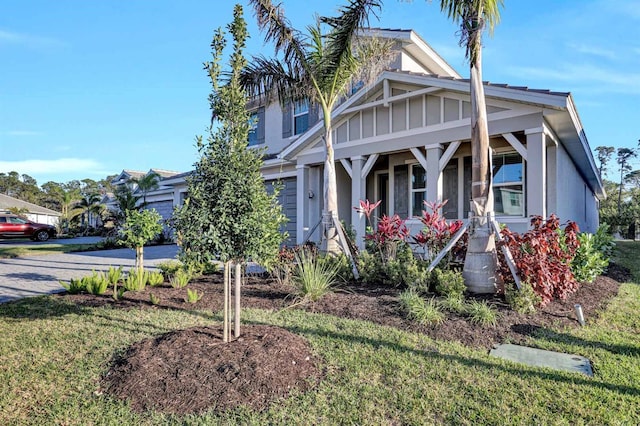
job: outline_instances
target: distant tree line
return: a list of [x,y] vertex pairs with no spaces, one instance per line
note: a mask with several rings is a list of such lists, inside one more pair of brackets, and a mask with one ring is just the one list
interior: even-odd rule
[[101,201],[104,194],[114,191],[111,182],[115,175],[108,176],[98,181],[91,179],[73,180],[63,183],[49,181],[38,187],[36,179],[26,174],[20,174],[14,170],[8,173],[0,173],[0,193],[56,211],[61,213],[60,222],[61,231],[67,232],[72,225],[87,231],[92,218],[102,218],[105,213],[105,208]]
[[[634,170],[633,163],[640,153],[640,139],[637,148],[615,148],[611,146],[600,146],[596,148],[600,176],[603,182],[607,198],[600,203],[600,222],[609,225],[611,231],[619,234],[623,237],[633,239],[639,230],[640,220],[640,169]],[[617,166],[610,165],[614,159]],[[610,176],[616,176],[611,179],[606,179]]]

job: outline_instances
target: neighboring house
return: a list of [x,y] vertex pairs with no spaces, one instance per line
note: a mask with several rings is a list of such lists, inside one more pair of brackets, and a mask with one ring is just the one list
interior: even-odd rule
[[57,226],[61,213],[55,211],[41,206],[14,198],[0,193],[0,211],[8,213],[10,208],[26,209],[28,212],[24,214],[31,221],[38,223]]
[[[110,182],[115,189],[122,185],[128,185],[135,196],[141,197],[138,204],[139,206],[142,202],[142,194],[138,186],[132,178],[139,179],[149,174],[154,173],[159,177],[157,190],[149,191],[146,195],[146,209],[156,209],[160,214],[164,220],[169,219],[173,212],[173,206],[179,204],[180,198],[174,202],[173,194],[176,189],[172,184],[168,185],[165,182],[172,179],[173,177],[181,174],[177,172],[153,168],[146,172],[125,169]],[[114,193],[107,193],[102,201],[110,210],[115,211],[118,209]]]
[[[355,229],[361,246],[365,229],[365,219],[353,209],[361,199],[380,200],[381,204],[375,214],[401,215],[417,231],[424,201],[448,200],[443,213],[449,219],[466,219],[470,213],[471,185],[470,113],[469,81],[464,79],[413,31],[376,29],[368,32],[395,40],[399,53],[389,70],[382,72],[374,82],[366,87],[356,86],[352,95],[333,111],[335,155],[340,218]],[[562,221],[575,220],[582,231],[595,232],[598,226],[598,203],[605,195],[582,124],[570,93],[538,90],[504,84],[484,83],[492,155],[494,208],[497,220],[520,232],[528,229],[531,215],[548,216],[554,212]],[[320,220],[323,203],[323,163],[325,155],[321,139],[323,128],[317,108],[304,102],[282,108],[276,101],[267,105],[250,104],[256,123],[249,140],[250,146],[265,147],[267,155],[262,171],[268,188],[278,181],[283,185],[280,200],[288,220],[289,243],[300,243],[309,237],[313,241],[320,241],[319,228],[307,235]],[[155,202],[172,200],[173,205],[181,205],[187,192],[184,172],[162,180],[162,188],[151,194],[159,196]]]

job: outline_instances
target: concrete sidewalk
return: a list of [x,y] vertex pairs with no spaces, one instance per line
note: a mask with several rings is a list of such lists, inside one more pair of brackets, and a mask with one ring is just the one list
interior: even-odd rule
[[[78,278],[90,274],[92,270],[106,270],[111,266],[122,266],[126,269],[134,266],[135,260],[135,250],[125,248],[121,249],[22,257],[11,259],[0,259],[0,303],[25,297],[41,295],[64,291],[63,287],[59,284],[59,280],[67,281],[71,278]],[[174,259],[178,250],[176,245],[145,246],[144,255],[145,267],[152,269],[155,264],[168,260]]]

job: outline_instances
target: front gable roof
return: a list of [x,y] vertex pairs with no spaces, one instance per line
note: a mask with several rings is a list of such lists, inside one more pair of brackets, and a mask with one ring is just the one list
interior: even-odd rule
[[[484,82],[485,94],[488,106],[492,102],[507,102],[523,110],[534,108],[542,112],[545,121],[556,135],[593,191],[600,197],[604,197],[604,190],[584,131],[570,93],[536,89],[520,86],[514,86]],[[469,95],[469,80],[460,78],[395,70],[389,70],[382,73],[375,82],[361,90],[332,112],[332,121],[336,125],[358,107],[375,102],[374,96],[381,91],[387,91],[386,98],[391,99],[388,87],[392,83],[411,84],[425,91],[446,91]],[[323,132],[323,123],[319,122],[280,153],[278,158],[291,161],[303,151],[316,145]]]

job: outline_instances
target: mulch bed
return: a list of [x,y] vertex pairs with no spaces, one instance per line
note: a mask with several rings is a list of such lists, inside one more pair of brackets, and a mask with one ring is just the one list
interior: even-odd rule
[[[319,360],[313,358],[305,339],[277,327],[251,325],[243,328],[242,340],[221,345],[221,330],[214,328],[195,328],[174,332],[138,343],[131,347],[124,356],[116,360],[103,381],[103,390],[118,398],[128,398],[135,410],[151,409],[163,412],[180,414],[201,412],[212,408],[219,411],[242,405],[258,410],[264,409],[277,398],[285,397],[291,389],[306,390],[320,378]],[[631,281],[630,271],[612,264],[607,275],[598,277],[594,283],[583,285],[564,301],[558,300],[530,315],[516,314],[500,297],[483,297],[497,308],[499,315],[496,327],[484,327],[472,324],[462,316],[449,313],[446,321],[436,326],[421,326],[404,318],[398,302],[399,289],[356,285],[347,287],[312,304],[301,305],[296,308],[347,318],[371,321],[378,324],[425,334],[435,339],[457,341],[469,346],[488,349],[501,342],[521,343],[541,329],[579,328],[573,305],[580,304],[588,322],[618,293],[619,282]],[[185,303],[186,289],[176,289],[166,286],[150,288],[138,293],[129,292],[118,302],[108,296],[76,295],[59,296],[85,306],[110,306],[126,309],[194,309],[221,312],[223,304],[222,275],[212,275],[190,282],[189,287],[204,295],[196,304]],[[248,276],[242,288],[242,307],[278,310],[292,305],[291,289],[278,285],[267,277]],[[161,300],[155,305],[150,304],[150,292]]]
[[320,378],[319,363],[312,354],[308,343],[304,338],[278,327],[259,325],[243,326],[241,338],[223,344],[221,328],[209,327],[196,327],[173,332],[137,343],[130,347],[124,356],[118,358],[102,382],[102,388],[109,394],[117,398],[128,400],[135,411],[153,410],[175,414],[198,413],[210,410],[223,411],[242,405],[255,410],[262,410],[275,400],[285,396],[294,388],[304,392]]

